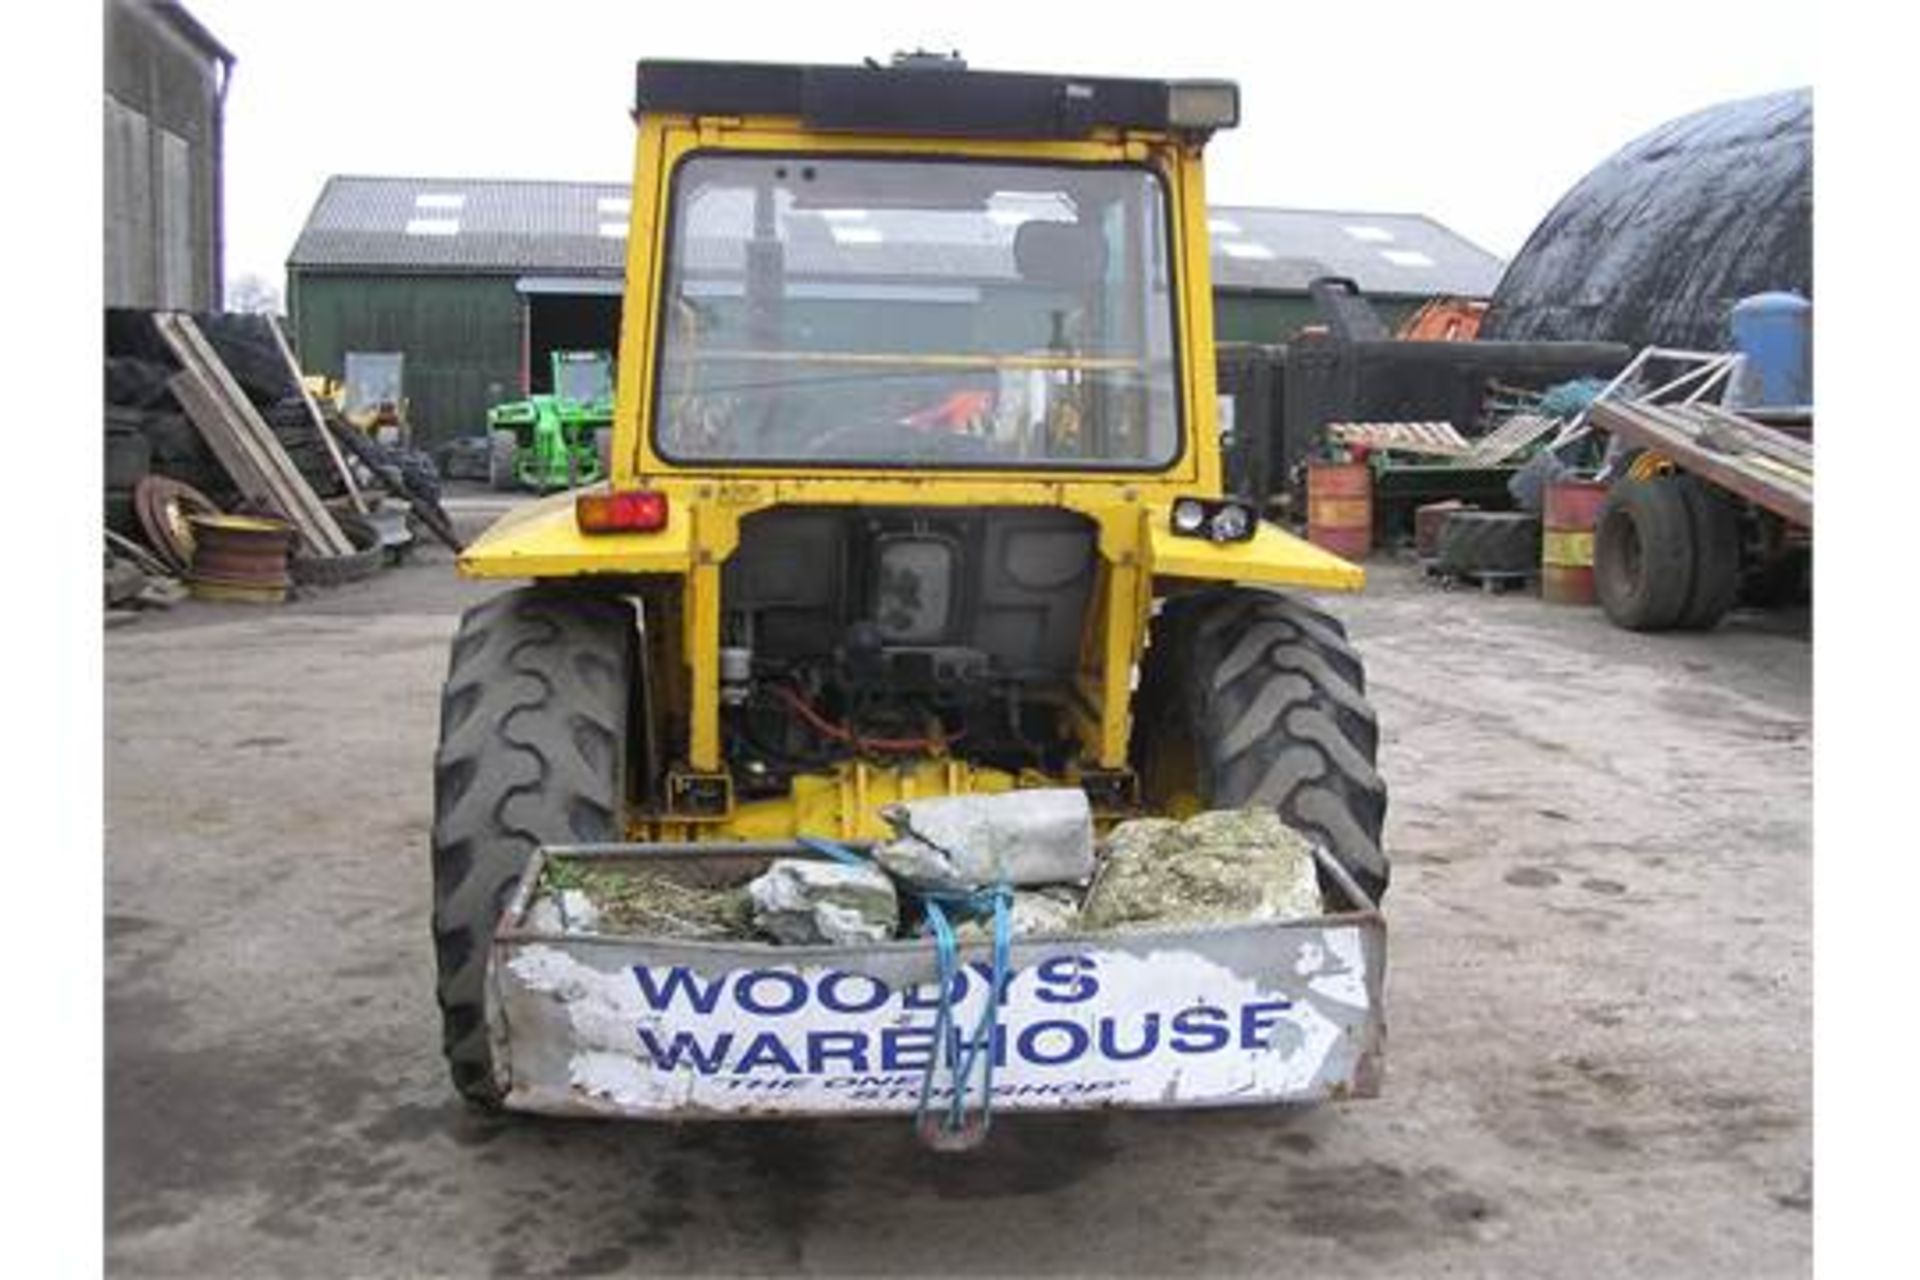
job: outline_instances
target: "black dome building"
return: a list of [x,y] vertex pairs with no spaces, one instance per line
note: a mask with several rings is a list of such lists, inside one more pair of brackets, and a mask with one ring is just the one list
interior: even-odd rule
[[1730,309],[1742,297],[1779,289],[1812,298],[1812,102],[1810,90],[1794,90],[1714,106],[1664,124],[1622,149],[1579,182],[1535,229],[1495,291],[1481,337],[1526,340],[1612,340],[1636,347],[1651,344],[1700,350],[1726,350]]

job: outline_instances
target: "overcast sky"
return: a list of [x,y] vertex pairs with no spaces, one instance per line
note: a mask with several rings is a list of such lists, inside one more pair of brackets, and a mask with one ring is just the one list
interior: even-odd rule
[[1664,120],[1720,101],[1813,83],[1812,8],[1699,2],[1592,6],[1493,3],[1176,5],[983,0],[926,8],[945,17],[906,18],[903,3],[624,3],[554,0],[539,5],[346,0],[311,5],[250,0],[186,0],[191,9],[239,58],[228,102],[227,278],[253,272],[283,287],[285,259],[328,174],[624,180],[630,175],[632,66],[642,56],[849,63],[906,48],[959,49],[975,68],[1231,78],[1242,85],[1243,127],[1217,137],[1208,154],[1211,202],[1426,214],[1509,259],[1556,199],[1609,153]]

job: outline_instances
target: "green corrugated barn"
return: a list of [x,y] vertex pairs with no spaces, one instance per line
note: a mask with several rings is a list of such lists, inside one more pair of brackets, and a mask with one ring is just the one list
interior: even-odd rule
[[[482,431],[488,405],[546,387],[549,351],[616,347],[629,200],[625,184],[342,176],[327,181],[288,260],[288,308],[299,356],[306,371],[341,377],[347,351],[401,352],[416,441],[427,444]],[[1500,260],[1429,219],[1416,215],[1216,207],[1210,211],[1218,341],[1279,342],[1315,318],[1306,285],[1320,275],[1355,279],[1391,325],[1433,296],[1488,297],[1504,269]]]

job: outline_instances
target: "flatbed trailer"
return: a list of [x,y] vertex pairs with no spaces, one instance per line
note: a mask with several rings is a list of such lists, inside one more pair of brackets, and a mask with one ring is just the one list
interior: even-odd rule
[[[1762,604],[1795,597],[1805,585],[1813,522],[1812,408],[1744,409],[1712,402],[1737,372],[1742,356],[1646,347],[1553,442],[1554,449],[1589,431],[1608,435],[1611,484],[1595,525],[1590,554],[1596,595],[1612,622],[1632,630],[1710,630],[1742,596]],[[1662,365],[1685,367],[1685,372],[1650,390],[1625,395],[1629,382]]]
[[1655,452],[1678,468],[1807,530],[1813,526],[1813,450],[1809,431],[1806,439],[1782,426],[1767,424],[1729,408],[1700,402],[1669,405],[1627,400],[1599,400],[1588,414],[1592,426],[1631,447]]

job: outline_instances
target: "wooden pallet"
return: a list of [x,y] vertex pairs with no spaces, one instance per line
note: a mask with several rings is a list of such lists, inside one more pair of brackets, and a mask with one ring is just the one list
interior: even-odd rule
[[1425,576],[1436,583],[1443,590],[1454,590],[1463,583],[1478,587],[1486,594],[1503,594],[1512,591],[1529,589],[1538,574],[1532,571],[1458,571],[1442,569],[1436,560],[1424,559],[1420,562]]

